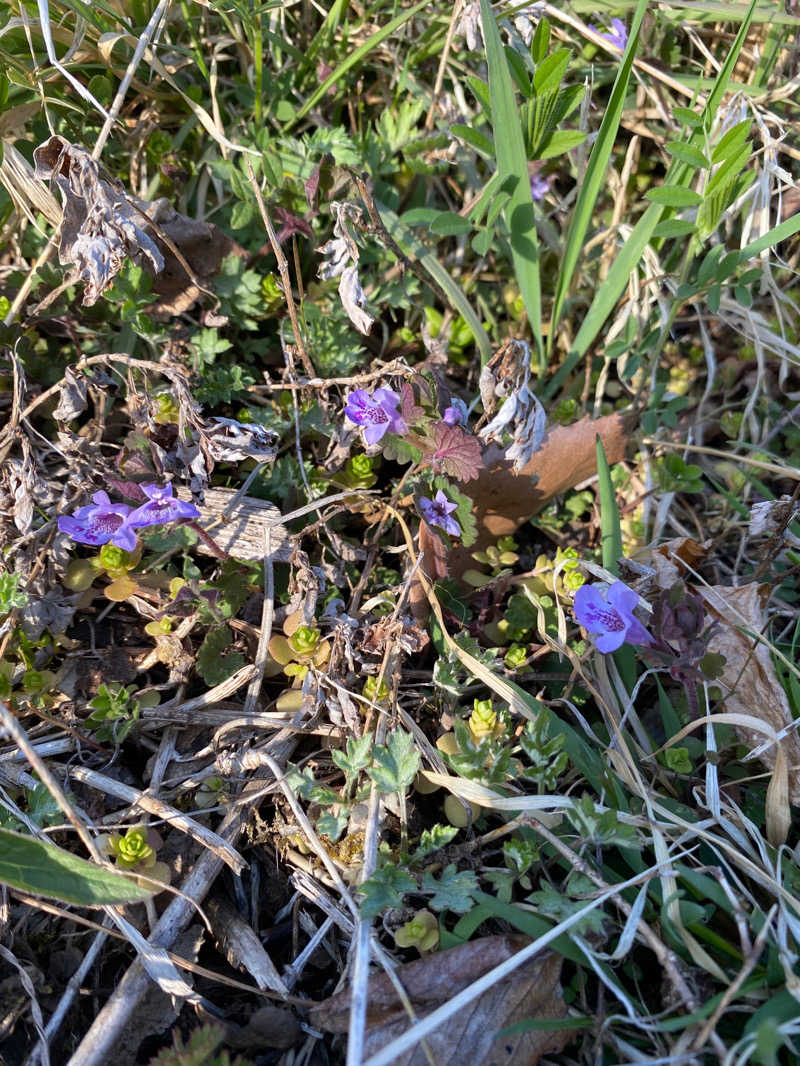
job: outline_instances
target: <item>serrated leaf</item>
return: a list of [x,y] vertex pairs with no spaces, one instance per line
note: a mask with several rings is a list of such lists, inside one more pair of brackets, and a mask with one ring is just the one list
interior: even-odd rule
[[372,759],[372,751],[373,737],[372,733],[366,733],[361,738],[348,737],[345,752],[335,748],[331,752],[332,760],[337,767],[344,772],[348,781],[357,777],[359,773],[366,769]]
[[394,434],[387,433],[382,442],[382,452],[385,458],[403,465],[419,461],[422,456],[421,450],[404,439]]
[[142,887],[134,881],[55,846],[9,830],[0,829],[0,883],[34,894],[82,906],[101,906],[145,900],[153,894],[152,890]]
[[450,825],[442,825],[437,823],[429,829],[423,830],[419,844],[410,857],[412,863],[417,863],[426,856],[446,846],[452,841],[459,831],[457,827]]
[[466,913],[473,905],[473,895],[479,888],[477,878],[472,871],[458,871],[454,863],[446,865],[439,879],[427,871],[423,878],[422,891],[433,893],[428,905],[433,909],[439,911],[449,910],[461,914]]
[[434,473],[442,472],[462,482],[467,482],[477,477],[483,466],[481,446],[477,438],[467,433],[459,427],[440,422],[434,428],[433,448],[423,456],[428,460]]
[[381,792],[388,793],[403,791],[413,782],[420,765],[420,757],[412,735],[399,729],[390,734],[386,746],[376,746],[373,751],[373,764],[367,772]]
[[360,907],[362,918],[372,919],[388,907],[398,907],[403,904],[403,894],[417,889],[417,883],[406,871],[388,863],[376,870],[374,874],[360,885],[358,891],[363,897]]
[[674,208],[682,208],[696,206],[702,202],[702,197],[696,191],[677,185],[663,185],[647,191],[644,197],[659,205]]
[[707,168],[711,165],[709,161],[702,151],[694,145],[683,142],[674,142],[667,143],[666,148],[670,155],[694,168]]
[[334,843],[339,840],[341,835],[347,827],[350,813],[348,808],[341,808],[338,813],[325,812],[317,819],[316,826],[317,832],[327,837]]

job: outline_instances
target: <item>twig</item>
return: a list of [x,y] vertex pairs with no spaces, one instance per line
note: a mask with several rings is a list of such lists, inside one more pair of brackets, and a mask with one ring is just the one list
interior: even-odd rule
[[271,552],[271,529],[267,526],[264,530],[264,561],[263,565],[264,581],[264,596],[258,645],[254,664],[256,671],[249,685],[243,708],[243,714],[248,715],[254,712],[260,691],[268,654],[268,647],[272,632],[274,613],[274,573]]

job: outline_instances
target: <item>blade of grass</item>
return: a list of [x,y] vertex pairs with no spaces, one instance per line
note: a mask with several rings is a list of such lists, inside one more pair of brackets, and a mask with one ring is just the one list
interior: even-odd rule
[[[618,561],[623,554],[623,548],[619,509],[607,459],[601,439],[598,434],[596,441],[597,466],[598,474],[598,491],[600,502],[602,559],[604,568],[619,578],[619,565]],[[614,661],[628,693],[633,691],[637,678],[637,668],[634,650],[630,645],[625,644],[614,653]]]
[[375,203],[381,218],[390,235],[405,254],[413,256],[443,291],[452,305],[462,316],[472,332],[481,357],[481,364],[486,363],[492,355],[492,345],[482,323],[463,292],[453,280],[450,274],[440,263],[436,255],[417,239],[402,223],[396,214],[383,205]]
[[[651,204],[616,257],[609,272],[597,291],[564,363],[543,391],[543,399],[551,398],[592,345],[617,302],[642,256],[665,209],[661,205]],[[744,44],[754,13],[757,0],[752,0],[730,52],[715,81],[714,87],[708,98],[702,113],[703,121],[688,142],[702,150],[704,143],[704,129],[710,129],[730,80],[731,74]],[[673,159],[663,183],[688,186],[694,172],[690,166]]]
[[503,182],[510,178],[510,199],[503,212],[509,232],[515,274],[523,299],[539,361],[540,374],[544,371],[544,352],[542,340],[541,290],[538,244],[527,160],[519,114],[511,79],[496,23],[488,0],[480,0],[483,31],[486,49],[496,163]]
[[592,150],[565,241],[564,252],[559,273],[551,316],[547,345],[548,354],[551,350],[564,303],[596,204],[599,197],[613,147],[618,131],[628,87],[642,19],[648,5],[647,0],[640,0],[635,11],[628,41],[605,114]]
[[424,9],[431,7],[427,0],[422,0],[393,19],[351,52],[318,87],[298,110],[293,117],[286,122],[281,132],[285,134],[299,121],[312,110],[319,101],[324,98],[329,89],[339,81],[351,69],[395,31]]

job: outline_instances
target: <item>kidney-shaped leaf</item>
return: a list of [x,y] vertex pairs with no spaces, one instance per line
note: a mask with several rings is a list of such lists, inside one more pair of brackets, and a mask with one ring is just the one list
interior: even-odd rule
[[152,895],[152,890],[142,887],[133,880],[74,855],[54,845],[4,829],[0,829],[0,883],[31,893],[83,906],[98,906],[141,901]]

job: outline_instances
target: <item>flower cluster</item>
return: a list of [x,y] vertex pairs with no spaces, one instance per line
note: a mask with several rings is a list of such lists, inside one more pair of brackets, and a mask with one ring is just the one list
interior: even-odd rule
[[621,581],[615,581],[608,587],[605,599],[596,585],[583,585],[575,592],[574,611],[577,622],[591,633],[600,634],[596,642],[598,650],[605,653],[617,650],[624,643],[651,646],[654,642],[651,635],[633,613],[638,601],[638,595]]
[[93,503],[80,508],[71,515],[58,517],[58,529],[78,543],[100,546],[109,543],[126,551],[133,551],[136,546],[138,529],[150,526],[166,524],[185,518],[195,519],[201,515],[196,506],[173,497],[173,489],[171,484],[161,487],[155,484],[145,484],[140,486],[148,501],[134,509],[125,504],[112,503],[106,491],[99,491],[92,496]]

